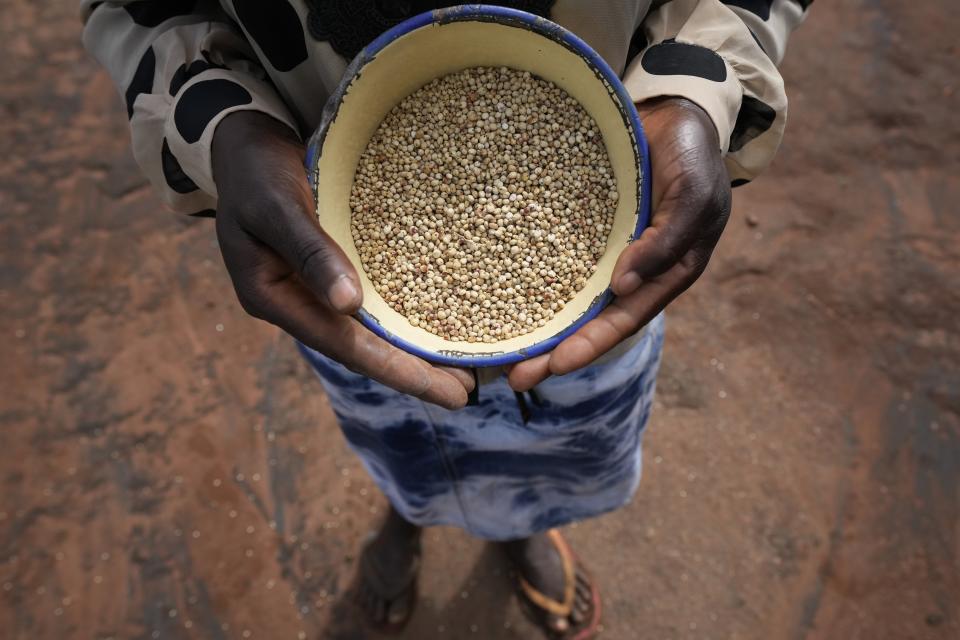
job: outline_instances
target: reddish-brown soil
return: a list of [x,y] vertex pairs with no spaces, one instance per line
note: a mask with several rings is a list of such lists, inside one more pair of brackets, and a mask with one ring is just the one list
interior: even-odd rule
[[[644,481],[631,507],[568,531],[604,588],[606,638],[960,638],[960,178],[960,119],[957,100],[959,15],[952,1],[851,0],[815,3],[810,20],[794,37],[783,69],[791,100],[790,127],[774,167],[756,183],[737,191],[733,218],[704,279],[672,307],[659,398],[646,441]],[[323,393],[284,336],[242,313],[220,262],[211,223],[164,212],[132,163],[121,103],[109,81],[81,49],[74,4],[1,1],[0,168],[0,638],[370,638],[342,596],[353,574],[357,549],[385,505],[342,441]],[[536,638],[514,602],[501,558],[455,529],[428,532],[420,605],[405,638]]]

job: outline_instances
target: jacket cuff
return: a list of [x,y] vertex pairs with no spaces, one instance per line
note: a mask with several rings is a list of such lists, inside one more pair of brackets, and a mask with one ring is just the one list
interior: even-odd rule
[[705,111],[715,125],[718,136],[718,145],[723,153],[727,153],[743,95],[743,88],[732,67],[723,57],[708,48],[695,44],[670,39],[650,46],[633,60],[624,74],[624,85],[635,103],[658,97],[683,97],[695,103]]
[[213,178],[211,150],[213,137],[217,126],[229,113],[246,110],[262,112],[289,126],[295,132],[299,132],[296,122],[271,85],[254,77],[220,69],[211,69],[192,78],[177,92],[174,103],[169,111],[164,128],[163,172],[168,185],[176,192],[189,188],[191,182],[215,202],[217,194]]

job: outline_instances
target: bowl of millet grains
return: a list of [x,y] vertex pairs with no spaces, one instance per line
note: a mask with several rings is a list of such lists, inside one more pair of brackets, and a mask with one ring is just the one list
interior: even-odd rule
[[417,15],[386,32],[357,54],[325,108],[321,124],[308,143],[307,167],[321,226],[343,249],[360,276],[364,299],[357,317],[372,331],[401,348],[438,364],[475,367],[504,365],[545,353],[596,315],[612,298],[609,282],[618,255],[647,225],[650,208],[649,160],[643,131],[633,103],[615,73],[587,44],[557,24],[525,12],[495,6],[463,5]]

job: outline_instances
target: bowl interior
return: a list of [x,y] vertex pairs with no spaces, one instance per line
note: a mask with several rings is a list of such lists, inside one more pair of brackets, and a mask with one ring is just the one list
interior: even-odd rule
[[[364,302],[361,318],[390,339],[434,361],[468,363],[473,365],[500,364],[532,355],[536,346],[563,332],[589,312],[595,312],[609,292],[608,285],[617,256],[637,231],[641,188],[640,159],[635,131],[626,115],[632,107],[622,105],[614,89],[586,59],[561,42],[530,29],[529,25],[478,20],[431,23],[406,33],[393,40],[362,65],[349,84],[322,141],[315,175],[319,222],[356,266],[363,288]],[[502,66],[529,71],[558,85],[580,102],[596,122],[602,134],[618,184],[620,197],[606,251],[583,289],[548,323],[525,335],[493,343],[452,342],[410,324],[403,315],[391,308],[378,294],[362,268],[351,233],[349,198],[358,161],[372,135],[392,106],[433,79],[474,66]]]

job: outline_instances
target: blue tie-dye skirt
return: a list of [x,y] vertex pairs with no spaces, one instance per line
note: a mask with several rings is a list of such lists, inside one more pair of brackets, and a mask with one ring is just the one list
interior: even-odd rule
[[532,393],[516,395],[502,376],[480,387],[478,404],[451,412],[400,393],[349,370],[330,359],[300,344],[301,351],[320,377],[347,441],[393,506],[405,519],[422,526],[451,524],[483,539],[502,540],[519,538],[616,509],[630,500],[641,478],[641,437],[650,413],[663,340],[663,315],[650,323],[637,343],[617,358],[539,384]]

